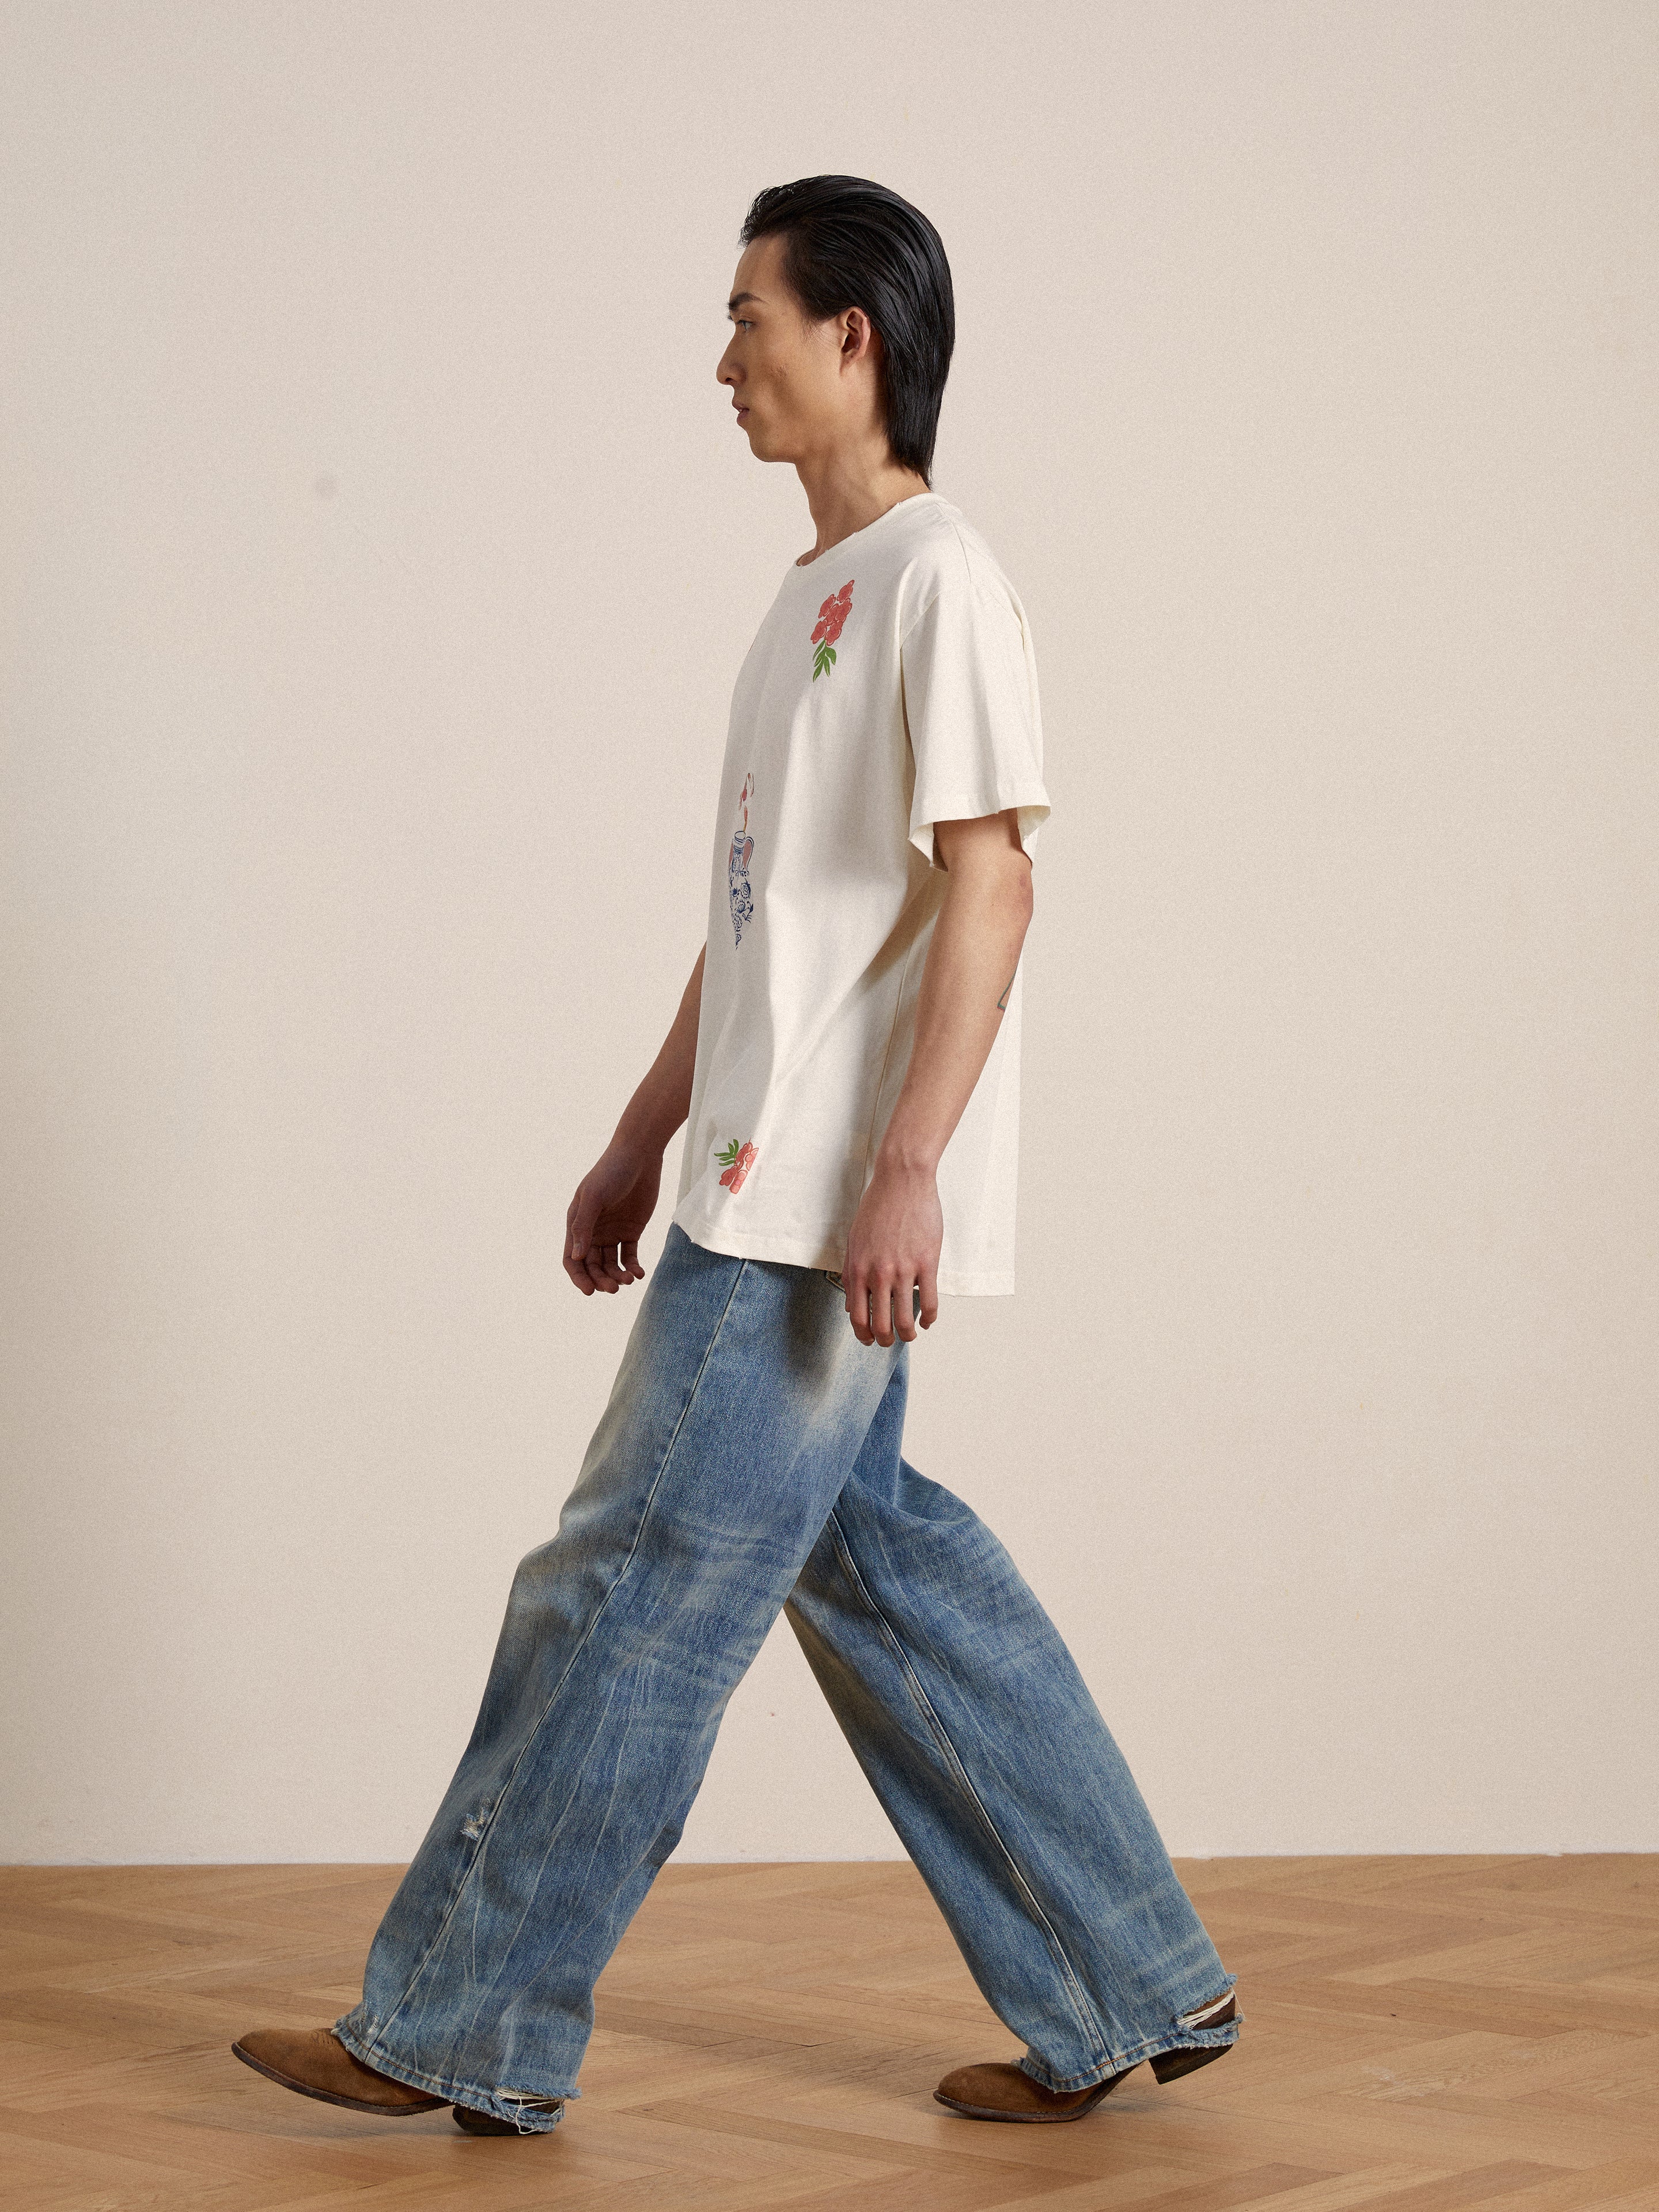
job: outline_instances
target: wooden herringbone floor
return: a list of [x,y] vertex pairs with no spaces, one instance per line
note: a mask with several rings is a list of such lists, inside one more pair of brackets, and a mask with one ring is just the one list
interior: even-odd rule
[[356,2000],[363,1948],[395,1881],[395,1869],[313,1867],[0,1871],[0,2200],[9,2212],[319,2212],[554,2206],[618,2212],[1659,2212],[1659,1859],[1611,1855],[1573,1857],[1252,1859],[1182,1863],[1181,1873],[1238,1984],[1249,2024],[1227,2058],[1162,2090],[1143,2067],[1084,2122],[1049,2128],[992,2126],[949,2116],[929,2093],[948,2066],[1016,2051],[981,2000],[919,1879],[907,1864],[670,1867],[603,1978],[581,2095],[551,2136],[506,2141],[465,2138],[445,2113],[377,2122],[293,2096],[240,2066],[226,2047],[247,2026],[327,2022]]

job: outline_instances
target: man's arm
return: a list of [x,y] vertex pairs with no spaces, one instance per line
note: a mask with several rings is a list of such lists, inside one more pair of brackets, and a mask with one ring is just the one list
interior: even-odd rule
[[699,951],[676,1017],[653,1066],[637,1088],[618,1122],[615,1138],[637,1151],[661,1152],[688,1116],[694,1078],[706,944]]
[[938,1313],[937,1271],[944,1233],[936,1178],[939,1159],[969,1102],[1000,1027],[1034,905],[1030,864],[1019,842],[1017,812],[1010,808],[1000,814],[934,824],[938,852],[950,878],[936,922],[919,995],[916,1032],[908,1068],[877,1154],[872,1176],[849,1231],[843,1275],[851,1324],[860,1343],[891,1346],[896,1334],[914,1340],[913,1285],[921,1284],[921,1327],[930,1328]]
[[649,1071],[635,1091],[605,1152],[582,1180],[568,1207],[563,1265],[569,1278],[586,1296],[599,1290],[613,1292],[622,1285],[643,1277],[636,1244],[656,1206],[665,1146],[688,1117],[694,1076],[706,945],[700,951],[672,1024]]

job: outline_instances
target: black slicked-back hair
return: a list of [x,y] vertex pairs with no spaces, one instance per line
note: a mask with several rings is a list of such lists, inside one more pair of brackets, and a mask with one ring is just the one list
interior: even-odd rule
[[865,311],[883,341],[885,424],[895,456],[929,483],[939,415],[954,343],[954,301],[950,268],[939,235],[927,216],[890,189],[862,178],[825,174],[765,189],[753,199],[740,233],[742,246],[769,234],[783,236],[782,272],[809,319],[818,322],[855,306]]

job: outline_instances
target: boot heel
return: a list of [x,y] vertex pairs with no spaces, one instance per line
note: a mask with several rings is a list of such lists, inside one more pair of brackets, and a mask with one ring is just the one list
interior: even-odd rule
[[1171,2050],[1153,2057],[1149,2063],[1158,2084],[1165,2084],[1227,2054],[1233,2045]]

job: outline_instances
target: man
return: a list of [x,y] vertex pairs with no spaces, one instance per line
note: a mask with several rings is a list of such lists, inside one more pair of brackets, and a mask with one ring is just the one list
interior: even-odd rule
[[521,1561],[471,1741],[370,1949],[362,2002],[331,2029],[254,2031],[233,2049],[284,2087],[382,2116],[450,2106],[469,2132],[547,2131],[576,2090],[598,1976],[679,1836],[729,1696],[782,1608],[856,1754],[997,2014],[1027,2047],[1019,2060],[960,2067],[934,2093],[951,2111],[983,2119],[1041,2123],[1080,2118],[1142,2059],[1164,2081],[1222,2055],[1239,2033],[1231,1981],[1177,1880],[1140,1796],[1063,1644],[1003,1547],[966,1505],[901,1457],[909,1344],[937,1319],[939,1294],[1012,1291],[1021,950],[1032,910],[1031,851],[1048,805],[1034,657],[1022,605],[982,539],[929,482],[936,423],[955,336],[950,270],[933,226],[893,192],[834,175],[763,191],[747,215],[719,374],[755,454],[797,467],[817,541],[787,571],[737,680],[718,808],[707,935],[665,1045],[568,1207],[564,1268],[585,1296],[634,1282],[669,1139],[686,1123],[678,1190],[663,1251],[555,1538]]

